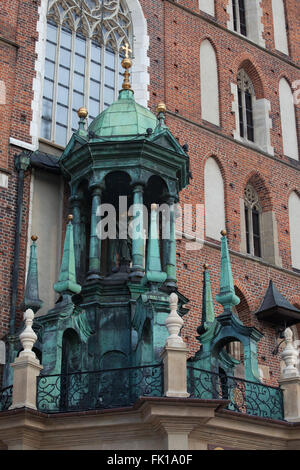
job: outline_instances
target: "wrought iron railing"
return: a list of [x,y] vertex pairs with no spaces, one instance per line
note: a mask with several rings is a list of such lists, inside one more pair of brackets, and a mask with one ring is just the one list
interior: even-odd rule
[[11,385],[0,390],[0,411],[3,411],[8,410],[12,403],[12,396],[13,386]]
[[162,364],[157,364],[138,367],[105,370],[93,372],[79,372],[62,375],[50,375],[37,377],[37,408],[41,411],[50,413],[55,412],[84,411],[94,409],[103,409],[132,406],[141,396],[159,397],[163,396],[163,373]]
[[229,400],[229,404],[226,409],[250,415],[280,420],[284,420],[283,405],[283,398],[282,389],[237,378],[215,373],[208,371],[192,367],[188,367],[188,392],[191,398],[208,399],[220,399]]

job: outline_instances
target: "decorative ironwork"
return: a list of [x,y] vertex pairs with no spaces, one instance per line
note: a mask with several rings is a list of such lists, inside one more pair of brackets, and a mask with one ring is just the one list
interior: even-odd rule
[[132,406],[141,396],[154,396],[159,397],[163,395],[163,383],[162,364],[137,367],[105,370],[93,372],[80,372],[62,375],[51,375],[38,377],[37,388],[37,408],[41,411],[50,413],[55,412],[82,411],[93,409],[102,409]]
[[283,398],[281,388],[272,387],[259,383],[252,382],[208,371],[191,367],[188,367],[188,390],[191,398],[208,399],[223,399],[231,401],[226,408],[230,410],[254,416],[258,416],[272,419],[283,420]]
[[13,385],[6,387],[1,390],[0,391],[0,411],[4,411],[8,410],[12,403],[12,397]]

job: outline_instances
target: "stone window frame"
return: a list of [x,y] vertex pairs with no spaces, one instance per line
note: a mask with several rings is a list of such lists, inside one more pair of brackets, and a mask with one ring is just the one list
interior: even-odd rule
[[[238,72],[237,77],[237,83],[231,83],[231,91],[234,98],[232,102],[232,112],[235,116],[235,128],[233,132],[233,138],[255,149],[261,150],[273,156],[274,154],[274,149],[271,143],[271,137],[272,119],[270,118],[271,102],[262,96],[258,98],[252,81],[245,69],[241,67]],[[247,129],[244,127],[244,135],[241,135],[241,127],[240,110],[242,106],[244,126],[247,121],[246,116],[246,93],[251,96],[253,131],[253,140],[247,139]],[[242,103],[240,102],[239,89],[242,91]]]
[[244,69],[240,69],[237,76],[238,99],[239,115],[239,123],[240,137],[246,140],[251,142],[255,142],[254,114],[253,106],[255,97],[255,93],[253,85],[251,80],[247,74]]
[[265,40],[263,37],[264,26],[262,22],[263,13],[261,5],[261,0],[244,0],[246,24],[246,34],[242,34],[240,26],[238,26],[240,22],[239,18],[240,10],[241,9],[237,8],[235,10],[238,16],[237,21],[237,27],[235,29],[234,13],[234,7],[233,2],[237,5],[238,0],[228,0],[226,11],[227,11],[229,18],[227,25],[228,29],[236,33],[261,46],[261,47],[265,47]]
[[247,33],[246,14],[246,9],[245,0],[232,0],[233,18],[233,30],[240,34],[247,37]]
[[[264,196],[258,188],[256,188],[256,183],[261,184],[259,180],[255,182],[252,177],[246,185],[243,191],[243,197],[240,198],[240,212],[241,234],[241,243],[240,248],[241,252],[248,256],[252,257],[259,260],[263,260],[275,266],[282,267],[282,259],[280,255],[278,236],[278,231],[276,215],[270,204],[264,200]],[[258,196],[251,198],[250,197],[249,206],[256,204],[256,209],[258,209],[259,215],[260,238],[261,248],[261,256],[259,257],[254,254],[253,247],[251,254],[247,248],[246,230],[245,197],[245,192],[247,187],[253,188],[254,193]],[[263,192],[268,191],[264,187]]]
[[[258,258],[262,258],[262,235],[261,231],[262,219],[262,208],[260,203],[258,194],[252,185],[247,184],[244,193],[245,222],[246,243],[247,253]],[[254,224],[253,219],[254,214],[257,218],[258,233],[254,233]],[[259,240],[258,241],[258,245],[255,244],[255,239]]]
[[[123,54],[121,47],[127,42],[132,49],[132,24],[131,17],[127,4],[122,0],[112,0],[108,3],[101,4],[101,8],[92,8],[89,3],[72,0],[68,5],[62,0],[53,0],[49,2],[47,17],[47,37],[46,41],[49,53],[46,46],[45,67],[45,73],[43,85],[43,106],[41,122],[41,137],[51,142],[64,146],[78,126],[77,111],[79,107],[84,106],[91,111],[89,122],[114,101],[117,97],[122,81],[122,69],[120,64]],[[99,77],[94,76],[98,69]]]

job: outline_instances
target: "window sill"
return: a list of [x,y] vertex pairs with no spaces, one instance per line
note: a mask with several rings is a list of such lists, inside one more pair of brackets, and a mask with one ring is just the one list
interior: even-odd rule
[[260,145],[255,142],[253,142],[238,135],[233,138],[238,141],[244,145],[245,146],[257,151],[261,152],[266,153],[271,156],[273,155],[265,151]]
[[39,150],[46,153],[49,153],[56,156],[61,156],[62,152],[64,151],[65,147],[64,147],[42,138],[39,138]]

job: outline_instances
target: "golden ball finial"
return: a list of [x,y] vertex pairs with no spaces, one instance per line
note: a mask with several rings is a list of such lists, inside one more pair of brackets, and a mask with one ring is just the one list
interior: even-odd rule
[[156,203],[152,203],[151,206],[151,210],[157,210],[157,204]]
[[85,107],[81,107],[77,112],[77,113],[79,117],[80,118],[81,118],[85,119],[88,115],[88,111]]
[[206,271],[209,267],[209,266],[206,262],[203,266]]
[[165,103],[161,102],[159,103],[158,104],[156,108],[156,112],[159,113],[165,113],[166,111],[166,107]]
[[222,236],[226,236],[227,235],[227,231],[226,230],[222,230],[221,233]]
[[69,221],[73,220],[73,216],[74,215],[70,214],[69,213],[68,218]]
[[37,242],[38,236],[34,235],[33,235],[31,236],[31,240],[35,242],[36,240]]
[[121,63],[122,67],[127,70],[127,69],[131,68],[132,64],[132,60],[128,57],[129,58],[124,58]]

